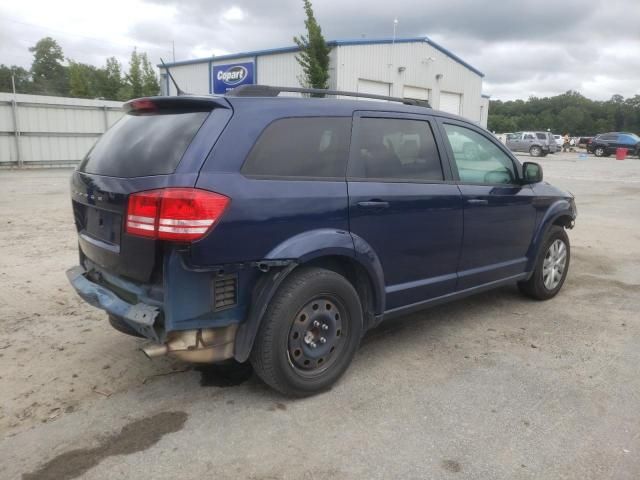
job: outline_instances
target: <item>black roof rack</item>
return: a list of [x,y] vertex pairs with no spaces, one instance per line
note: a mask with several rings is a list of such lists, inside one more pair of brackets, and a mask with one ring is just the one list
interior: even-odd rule
[[429,102],[425,100],[408,98],[395,97],[355,92],[333,90],[327,89],[304,88],[296,87],[282,87],[262,85],[241,85],[227,92],[225,96],[244,97],[275,97],[284,92],[288,92],[315,95],[347,96],[397,102],[409,105],[431,108]]

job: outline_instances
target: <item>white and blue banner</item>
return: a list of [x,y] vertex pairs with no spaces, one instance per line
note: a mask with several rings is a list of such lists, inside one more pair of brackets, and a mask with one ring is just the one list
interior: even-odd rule
[[212,79],[212,92],[215,94],[223,94],[232,89],[240,85],[250,84],[254,84],[254,70],[255,66],[253,62],[247,62],[245,63],[240,63],[220,65],[213,66]]

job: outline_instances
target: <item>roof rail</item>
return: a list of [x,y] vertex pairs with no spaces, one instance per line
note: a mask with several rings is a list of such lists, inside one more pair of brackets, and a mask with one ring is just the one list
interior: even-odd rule
[[431,108],[430,103],[426,100],[386,96],[373,94],[325,89],[290,87],[282,87],[262,85],[241,85],[231,90],[225,94],[226,96],[241,97],[275,97],[284,92],[308,94],[316,96],[323,96],[327,95],[336,96],[344,96],[398,102],[409,105]]

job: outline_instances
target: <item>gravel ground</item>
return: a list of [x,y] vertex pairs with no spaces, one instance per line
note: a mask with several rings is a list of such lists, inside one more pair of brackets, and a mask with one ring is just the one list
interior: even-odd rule
[[383,326],[367,335],[351,368],[332,391],[304,400],[286,400],[265,387],[247,368],[198,370],[173,360],[147,360],[139,351],[141,341],[114,332],[101,312],[85,305],[70,288],[63,271],[78,262],[68,192],[69,170],[0,171],[0,405],[0,479],[200,478],[205,475],[222,479],[416,478],[525,479],[636,479],[640,477],[640,239],[640,160],[583,159],[576,154],[558,154],[541,159],[547,180],[576,194],[580,218],[571,233],[573,262],[562,294],[548,302],[529,301],[508,287],[406,317]]

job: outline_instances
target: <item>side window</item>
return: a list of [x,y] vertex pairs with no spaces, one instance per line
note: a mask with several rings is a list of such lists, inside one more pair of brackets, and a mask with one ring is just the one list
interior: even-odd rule
[[525,134],[524,137],[525,140],[534,140],[534,138],[533,134]]
[[547,135],[548,134],[541,132],[537,132],[539,133],[536,133],[537,138],[541,140],[548,140]]
[[453,153],[461,182],[483,184],[510,184],[516,182],[517,176],[514,164],[508,156],[487,138],[472,130],[458,125],[443,124]]
[[241,171],[245,175],[254,176],[281,177],[334,178],[344,178],[348,159],[351,130],[351,117],[306,117],[304,118],[289,118],[278,120],[270,124],[262,133],[246,159]]
[[426,121],[420,120],[384,118],[360,118],[358,126],[358,138],[354,139],[356,149],[349,175],[355,178],[368,178],[386,180],[442,181],[444,179],[439,155],[430,124]]

